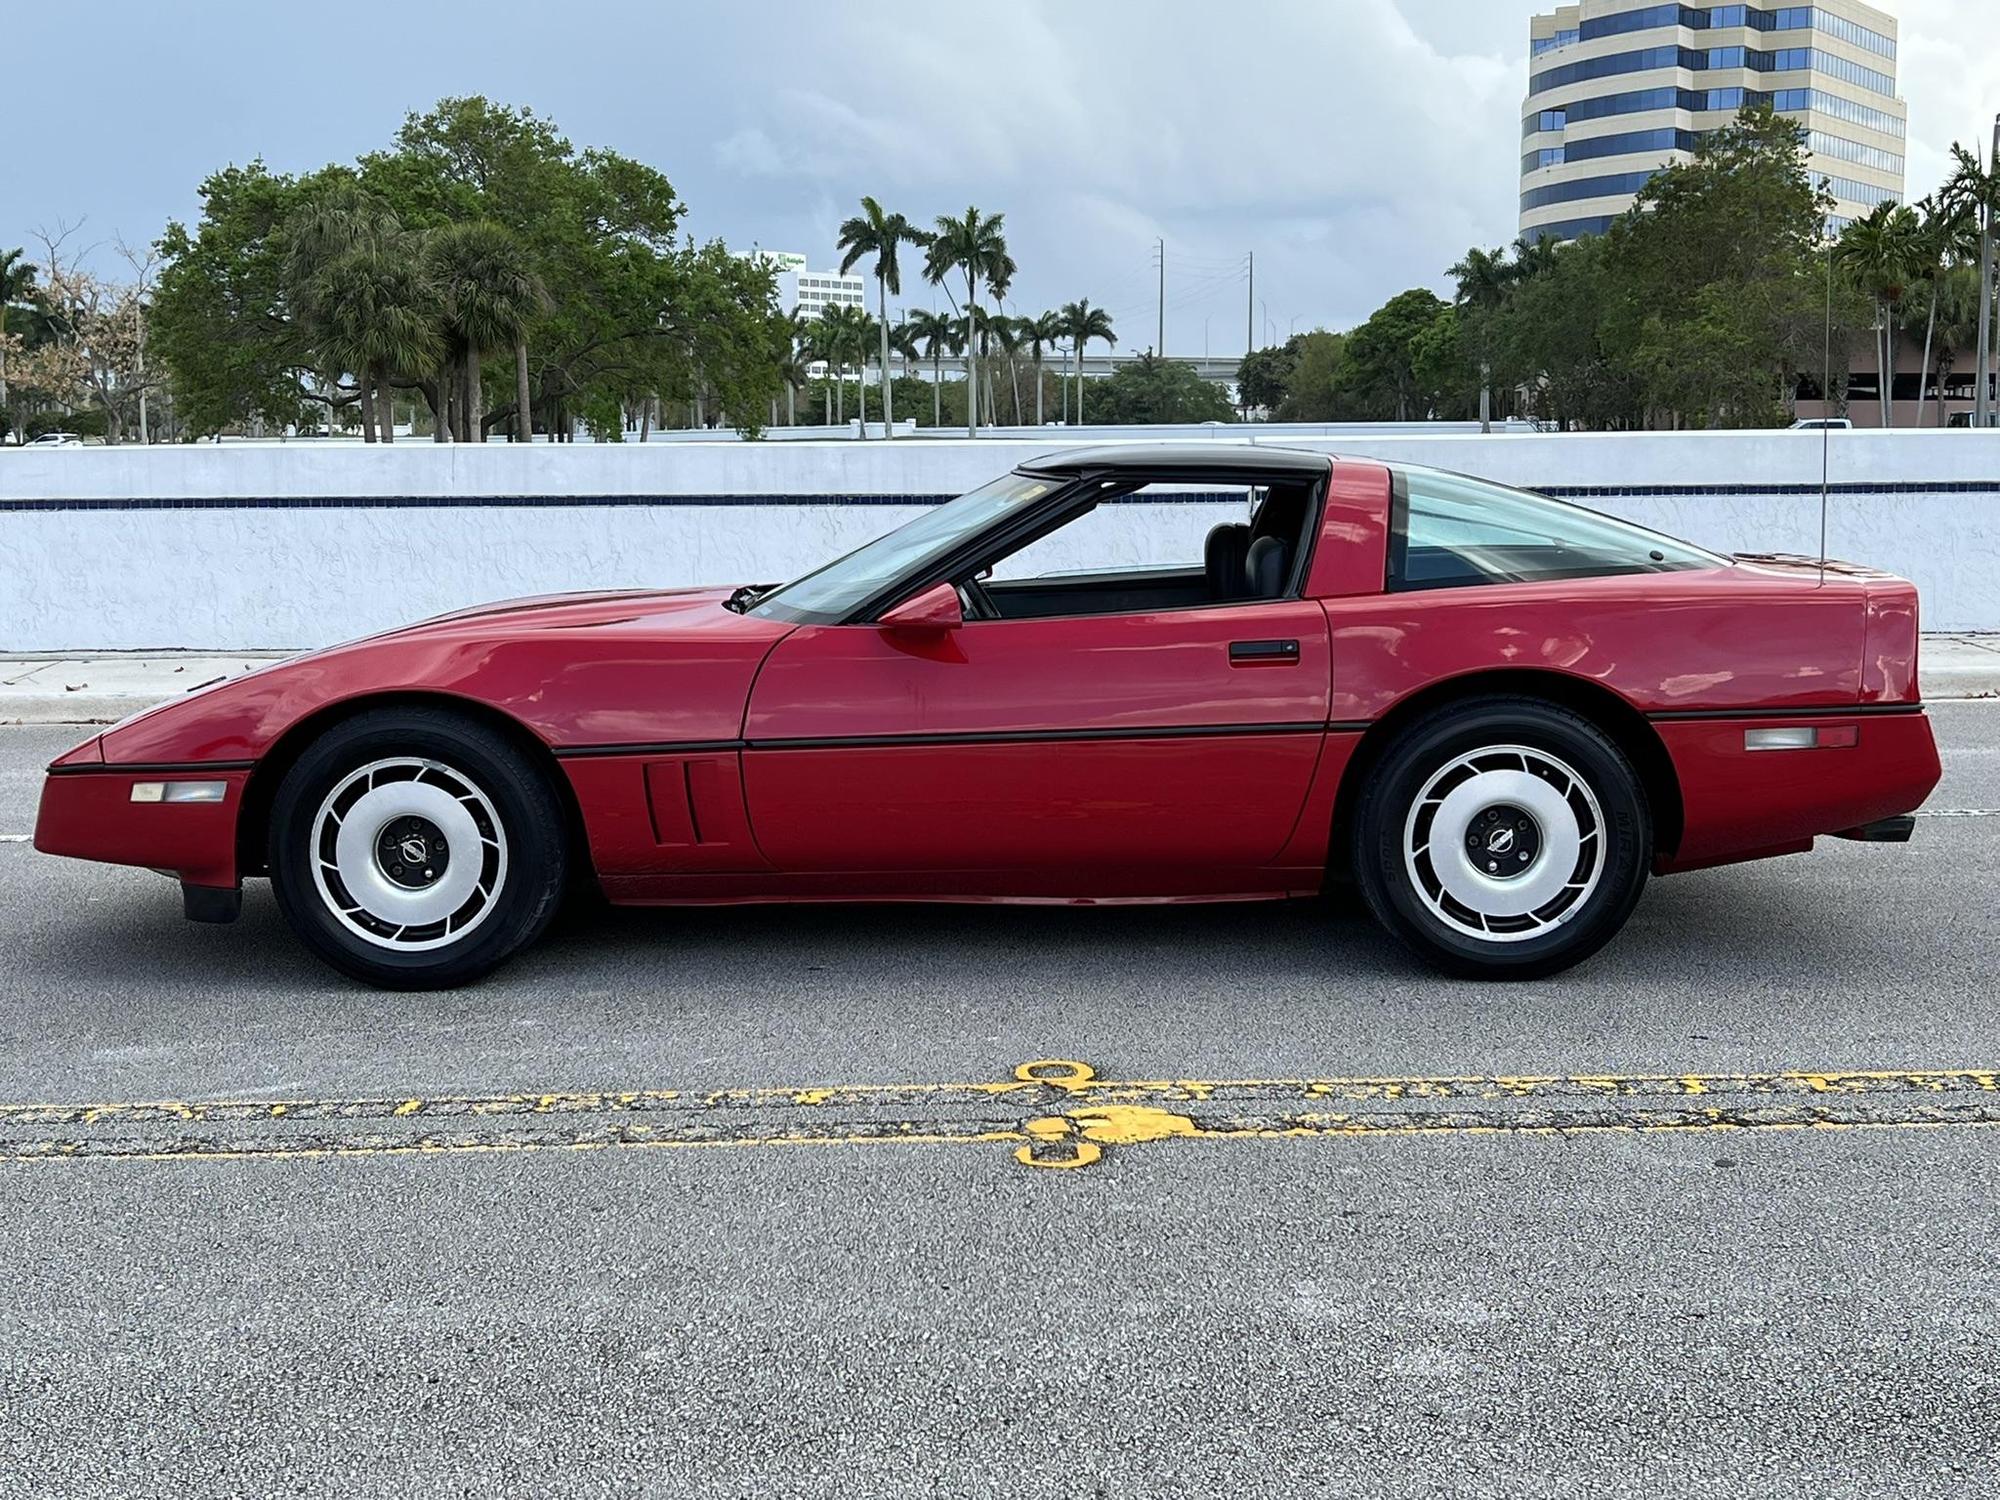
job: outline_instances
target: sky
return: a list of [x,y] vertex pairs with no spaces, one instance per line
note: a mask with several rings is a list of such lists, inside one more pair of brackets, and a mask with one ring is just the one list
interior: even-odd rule
[[[1156,242],[1166,244],[1166,348],[1174,355],[1241,353],[1253,321],[1259,346],[1312,326],[1348,327],[1409,286],[1449,290],[1445,269],[1469,247],[1513,240],[1530,0],[1007,0],[995,7],[856,0],[610,3],[606,0],[422,0],[394,7],[271,6],[267,0],[100,0],[87,14],[57,5],[18,6],[8,20],[10,146],[0,157],[0,247],[34,243],[35,231],[69,224],[106,274],[120,269],[113,245],[150,241],[169,219],[198,216],[197,184],[212,170],[261,156],[275,171],[300,172],[384,146],[406,112],[448,95],[478,93],[550,116],[575,144],[613,148],[663,170],[688,206],[687,229],[699,238],[806,253],[816,268],[836,261],[837,227],[866,193],[921,224],[972,205],[1001,214],[1019,268],[1010,310],[1034,313],[1083,296],[1113,311],[1122,349],[1157,343]],[[1926,193],[1944,176],[1951,141],[1983,139],[2000,104],[2000,29],[1968,20],[1998,0],[1889,0],[1902,25],[1899,82],[1911,110],[1910,196]],[[940,296],[911,276],[904,291],[924,306]],[[1243,268],[1255,252],[1255,310]]]

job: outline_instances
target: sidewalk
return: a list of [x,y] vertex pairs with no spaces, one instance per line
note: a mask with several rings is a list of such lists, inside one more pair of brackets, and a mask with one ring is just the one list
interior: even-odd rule
[[[232,654],[179,652],[107,653],[92,654],[0,656],[0,725],[111,722],[209,682],[285,658],[286,652],[248,652]],[[1925,699],[2000,698],[2000,633],[1925,636],[1920,655],[1920,672]]]

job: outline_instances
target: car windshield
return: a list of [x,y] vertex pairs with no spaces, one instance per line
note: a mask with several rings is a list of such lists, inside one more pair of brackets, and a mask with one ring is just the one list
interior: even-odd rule
[[822,624],[839,622],[898,579],[946,556],[963,542],[1048,495],[1056,482],[1023,474],[1011,474],[942,505],[805,576],[763,595],[745,609],[745,613],[799,623]]

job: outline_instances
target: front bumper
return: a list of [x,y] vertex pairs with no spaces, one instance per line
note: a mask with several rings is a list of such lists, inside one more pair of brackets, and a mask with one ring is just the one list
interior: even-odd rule
[[[34,835],[34,847],[42,853],[160,870],[198,887],[235,889],[240,881],[237,853],[238,814],[249,775],[249,767],[196,765],[171,767],[112,765],[91,757],[95,741],[52,764],[45,778]],[[134,802],[134,785],[173,779],[222,782],[222,800],[209,802]]]

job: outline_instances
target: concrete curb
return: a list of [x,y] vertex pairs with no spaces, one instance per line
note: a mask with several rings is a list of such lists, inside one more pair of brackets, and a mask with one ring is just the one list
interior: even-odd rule
[[[250,652],[233,654],[148,652],[79,654],[72,656],[0,656],[0,726],[111,723],[178,696],[217,677],[233,676],[291,655],[287,652]],[[1920,657],[1920,675],[1925,700],[2000,699],[2000,634],[1925,637]]]

